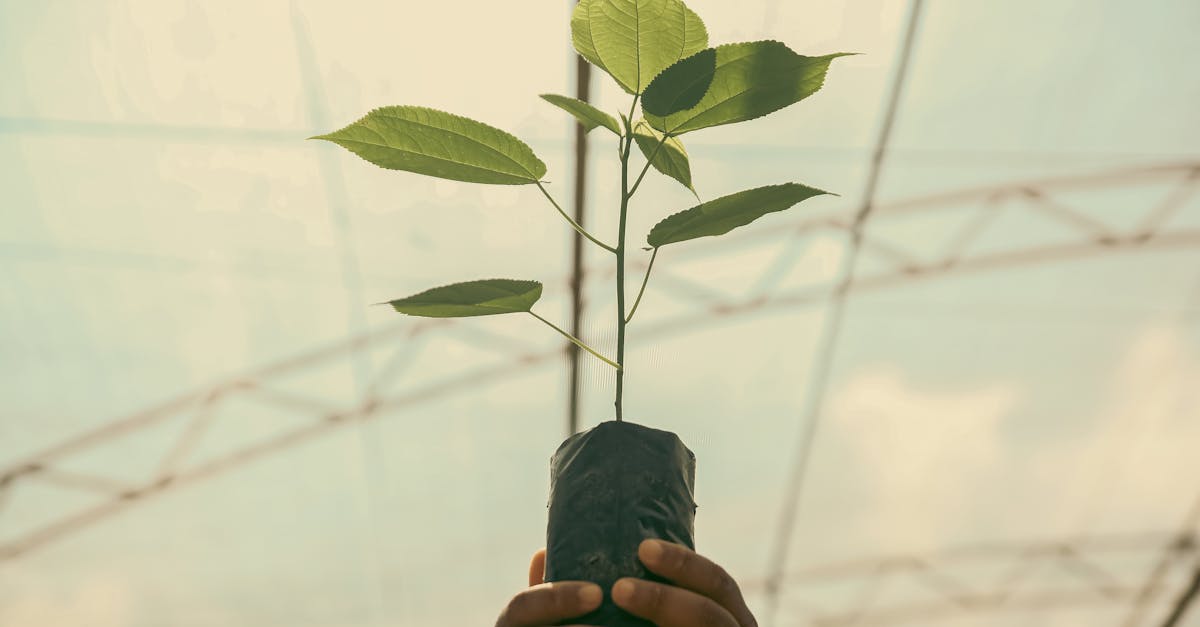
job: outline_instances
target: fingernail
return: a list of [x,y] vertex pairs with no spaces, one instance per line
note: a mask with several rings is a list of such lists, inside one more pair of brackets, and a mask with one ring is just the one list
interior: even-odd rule
[[579,598],[584,607],[592,607],[600,604],[602,597],[602,592],[598,585],[590,584],[579,588]]
[[635,590],[635,585],[633,581],[629,579],[621,579],[616,583],[612,589],[612,596],[614,601],[620,603],[627,603],[632,600]]
[[663,553],[663,549],[659,541],[655,540],[646,540],[643,544],[642,553],[645,561],[649,562],[658,563]]

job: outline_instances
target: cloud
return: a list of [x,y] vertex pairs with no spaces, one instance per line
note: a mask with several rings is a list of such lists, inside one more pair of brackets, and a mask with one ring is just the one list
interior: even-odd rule
[[126,579],[115,573],[98,572],[90,576],[77,586],[68,586],[42,578],[26,577],[5,577],[5,602],[0,603],[0,624],[17,626],[96,627],[123,627],[132,623],[135,592]]
[[1027,462],[1026,472],[1043,476],[1058,475],[1062,482],[1061,525],[1075,533],[1168,530],[1179,524],[1196,495],[1197,485],[1185,478],[1200,474],[1200,462],[1195,454],[1195,445],[1200,439],[1200,359],[1194,337],[1176,322],[1153,321],[1136,333],[1104,384],[1095,391],[1104,401],[1091,429],[1076,440],[1036,449]]
[[980,479],[1005,460],[996,429],[1020,398],[1020,388],[1014,382],[991,382],[968,388],[948,389],[935,386],[918,386],[895,367],[881,366],[863,370],[844,384],[836,395],[832,411],[833,425],[859,462],[867,465],[869,515],[858,523],[866,528],[861,531],[882,546],[917,550],[945,545],[947,531],[959,527],[979,496]]

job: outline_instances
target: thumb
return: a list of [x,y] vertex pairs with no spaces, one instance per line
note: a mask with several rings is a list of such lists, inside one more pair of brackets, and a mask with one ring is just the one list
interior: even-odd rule
[[533,556],[530,565],[528,578],[530,587],[544,583],[544,578],[546,554],[546,549],[539,549]]

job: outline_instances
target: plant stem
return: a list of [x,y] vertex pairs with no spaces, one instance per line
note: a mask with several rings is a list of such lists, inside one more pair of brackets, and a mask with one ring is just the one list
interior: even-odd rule
[[668,135],[664,134],[663,137],[656,146],[648,158],[646,163],[631,189],[629,190],[628,195],[631,196],[635,193],[646,173],[651,165],[653,159],[658,153],[669,137]]
[[[630,196],[628,190],[628,165],[631,146],[633,141],[632,122],[628,122],[626,135],[623,139],[623,148],[621,152],[621,198],[618,235],[618,243],[616,248],[617,266],[617,362],[621,365],[616,372],[615,407],[615,418],[618,423],[623,420],[622,405],[624,369],[625,330],[626,323],[624,279],[625,275],[624,259],[627,211]],[[630,108],[629,119],[633,116],[638,100],[636,95]]]
[[632,307],[625,319],[625,323],[628,324],[631,320],[639,305],[643,295],[659,248],[655,247],[653,250],[651,258],[647,268],[645,274],[641,287]]
[[616,249],[600,241],[587,231],[566,213],[553,198],[544,187],[539,180],[537,186],[560,214],[577,232],[588,239],[595,244],[612,253],[617,253]]
[[552,323],[532,311],[528,311],[531,315],[547,325],[565,337],[577,346],[587,351],[601,360],[617,369],[619,374],[621,369],[620,365],[608,359],[586,344]]

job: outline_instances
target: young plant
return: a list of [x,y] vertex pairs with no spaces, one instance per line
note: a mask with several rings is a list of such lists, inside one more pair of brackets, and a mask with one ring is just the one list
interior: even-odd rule
[[[627,299],[625,263],[629,247],[625,228],[631,201],[651,167],[696,193],[682,136],[703,129],[756,119],[794,104],[820,90],[831,62],[842,54],[806,57],[773,40],[710,46],[703,21],[680,0],[580,0],[569,21],[575,51],[607,74],[631,97],[627,112],[618,112],[619,119],[577,99],[549,93],[540,97],[570,114],[589,131],[600,127],[614,135],[620,166],[620,197],[615,245],[590,232],[566,214],[542,181],[547,167],[522,140],[502,130],[458,115],[419,106],[386,106],[339,130],[316,138],[333,142],[381,167],[470,183],[536,186],[568,225],[596,246],[612,254],[616,265],[616,355],[611,359],[533,311],[543,285],[533,280],[485,279],[442,286],[389,302],[398,313],[429,317],[465,317],[526,312],[615,369],[615,430],[610,423],[564,441],[553,461],[546,579],[590,579],[609,587],[618,576],[648,576],[636,561],[636,546],[642,537],[660,537],[692,546],[694,457],[673,434],[633,425],[622,427],[626,332],[641,301],[660,247],[723,234],[827,192],[792,181],[741,191],[704,202],[664,218],[645,237],[652,256],[631,307]],[[617,610],[608,602],[590,617],[610,625],[646,625]],[[639,172],[631,168],[635,143],[645,160]],[[610,488],[632,483],[636,490],[616,489]]]

